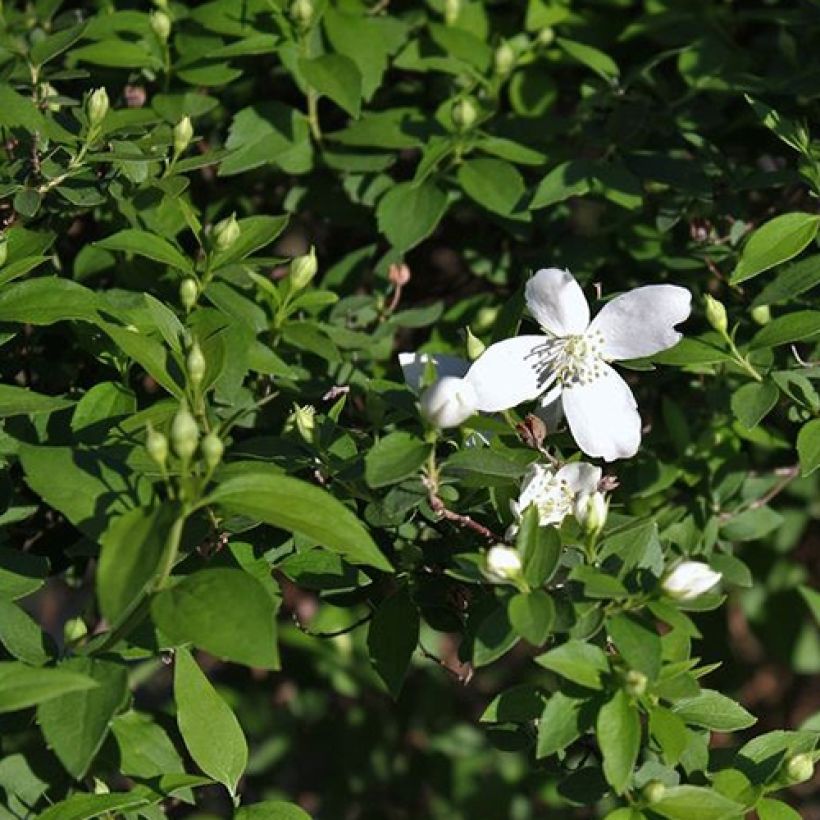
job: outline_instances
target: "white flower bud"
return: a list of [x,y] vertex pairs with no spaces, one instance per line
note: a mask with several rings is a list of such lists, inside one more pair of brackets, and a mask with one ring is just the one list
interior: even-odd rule
[[728,320],[726,310],[724,305],[707,293],[704,298],[706,318],[710,325],[721,334],[725,334],[728,329]]
[[624,678],[624,689],[630,696],[639,697],[645,693],[647,686],[648,680],[646,675],[638,670],[630,669],[626,674]]
[[652,780],[645,785],[641,791],[641,794],[648,804],[658,803],[663,797],[666,791],[666,787],[665,784],[657,780]]
[[516,549],[502,545],[495,545],[486,553],[486,564],[487,572],[494,577],[503,580],[508,580],[513,579],[519,576],[522,570],[522,563],[520,555]]
[[293,258],[290,265],[290,277],[292,286],[295,291],[302,290],[310,283],[315,276],[318,270],[318,264],[315,252],[315,248],[311,246],[309,253],[304,255]]
[[193,137],[193,127],[190,117],[186,116],[176,124],[173,130],[173,148],[175,156],[181,154],[189,145]]
[[241,230],[234,213],[231,216],[218,222],[214,227],[213,232],[213,238],[216,249],[220,251],[228,250],[238,239],[241,234]]
[[163,43],[167,42],[170,36],[172,27],[172,22],[170,17],[164,10],[158,10],[151,13],[149,17],[149,22],[151,29],[157,38]]
[[462,0],[444,0],[444,18],[447,25],[451,25],[455,23],[460,14],[462,6]]
[[150,458],[160,467],[164,466],[167,460],[169,449],[168,441],[165,435],[154,429],[150,422],[147,426],[146,443],[146,448]]
[[182,404],[173,419],[170,434],[171,443],[175,453],[185,461],[189,460],[196,451],[199,437],[199,430],[195,419],[186,405]]
[[186,312],[190,311],[196,303],[198,296],[199,287],[195,279],[189,277],[182,280],[180,284],[179,293],[180,301]]
[[462,131],[469,130],[476,121],[478,117],[478,109],[476,104],[470,97],[465,97],[455,101],[452,108],[451,114],[453,122],[458,129]]
[[92,92],[87,99],[86,107],[86,111],[90,126],[94,127],[99,125],[104,119],[109,109],[109,99],[105,88],[101,87]]
[[294,0],[290,7],[290,16],[300,27],[307,28],[312,21],[314,13],[314,8],[312,0]]
[[814,773],[814,763],[813,756],[808,753],[801,753],[788,758],[785,762],[783,772],[787,781],[791,784],[796,784],[804,782],[810,779]]
[[603,528],[606,522],[608,513],[608,501],[602,492],[596,492],[579,495],[576,500],[574,514],[584,531],[593,534],[599,533]]
[[721,579],[721,573],[714,571],[705,563],[693,561],[684,561],[676,566],[666,577],[662,582],[661,586],[670,597],[683,601],[691,600],[706,592],[717,584]]
[[502,42],[496,49],[494,55],[494,65],[495,71],[498,75],[505,76],[510,73],[514,66],[516,61],[516,56],[512,47],[506,42]]
[[762,326],[767,325],[772,319],[770,307],[769,305],[759,305],[751,309],[751,317],[755,323]]
[[206,464],[209,469],[214,469],[221,461],[224,451],[224,445],[222,441],[216,433],[212,432],[204,437],[200,446],[201,452]]
[[420,399],[420,408],[422,416],[433,426],[439,428],[449,428],[458,426],[477,412],[477,396],[473,387],[467,380],[449,375],[438,380],[423,392]]
[[546,47],[552,44],[555,39],[555,33],[552,27],[547,26],[541,29],[538,34],[537,39],[538,42],[541,46]]
[[188,354],[186,362],[186,368],[189,380],[192,385],[197,387],[202,383],[207,367],[205,358],[198,342],[194,342]]

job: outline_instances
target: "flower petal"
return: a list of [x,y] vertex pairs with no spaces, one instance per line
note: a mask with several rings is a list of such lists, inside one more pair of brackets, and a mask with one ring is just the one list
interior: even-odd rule
[[672,285],[652,285],[638,288],[616,297],[606,304],[594,319],[589,328],[589,333],[598,332],[603,336],[603,356],[608,360],[624,360],[648,356],[673,346],[681,339],[681,334],[674,330],[674,326],[688,318],[691,310],[691,294],[687,289]]
[[410,388],[417,392],[421,390],[423,378],[427,364],[431,363],[435,366],[437,378],[452,376],[457,377],[463,377],[471,365],[468,361],[453,356],[425,353],[403,352],[398,355],[399,363],[402,369],[405,381]]
[[583,494],[591,494],[596,491],[602,475],[601,468],[585,462],[574,462],[565,465],[557,472],[556,478],[567,482],[574,495]]
[[492,412],[511,408],[536,397],[546,389],[550,373],[541,364],[546,341],[544,336],[527,335],[511,338],[492,345],[475,361],[465,377],[472,385],[476,392],[478,410]]
[[640,444],[641,434],[641,421],[634,398],[628,385],[610,366],[604,364],[602,376],[585,384],[578,384],[565,388],[562,394],[562,404],[571,432],[580,449],[589,456],[601,457],[607,461],[634,456]]
[[534,317],[544,329],[559,337],[582,334],[589,324],[590,316],[588,303],[579,285],[573,276],[567,271],[554,268],[540,269],[527,283],[525,289],[525,297],[528,308]]

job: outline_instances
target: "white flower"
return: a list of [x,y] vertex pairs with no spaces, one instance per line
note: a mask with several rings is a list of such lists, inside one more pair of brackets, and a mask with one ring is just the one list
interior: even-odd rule
[[522,571],[522,562],[518,551],[508,546],[496,545],[489,550],[486,556],[487,571],[493,576],[502,580],[507,580],[516,576]]
[[453,376],[447,376],[439,379],[424,391],[420,398],[420,410],[423,417],[432,425],[438,428],[449,428],[458,426],[477,412],[477,398],[474,388],[467,380]]
[[690,316],[691,296],[685,288],[669,285],[652,285],[639,288],[611,299],[591,322],[589,306],[579,285],[569,272],[553,268],[538,271],[525,287],[527,306],[546,334],[515,337],[492,345],[470,368],[466,377],[476,390],[479,410],[490,412],[506,409],[541,396],[543,406],[560,399],[571,431],[582,452],[610,461],[635,455],[640,442],[641,421],[631,389],[608,363],[648,356],[675,345],[682,336],[673,327]]
[[600,468],[580,461],[562,466],[557,472],[548,466],[539,463],[531,464],[525,474],[518,500],[510,502],[511,511],[518,521],[530,505],[535,505],[538,511],[540,525],[560,525],[566,516],[574,513],[576,501],[580,496],[588,496],[595,492],[602,473]]
[[412,390],[420,392],[424,384],[424,378],[427,367],[431,365],[434,369],[438,378],[450,376],[457,377],[463,377],[467,372],[470,366],[469,362],[454,356],[436,354],[404,352],[399,353],[398,357],[405,381]]
[[693,561],[684,561],[676,566],[662,582],[662,588],[670,597],[684,601],[694,599],[709,590],[721,580],[721,573],[714,571],[705,563]]

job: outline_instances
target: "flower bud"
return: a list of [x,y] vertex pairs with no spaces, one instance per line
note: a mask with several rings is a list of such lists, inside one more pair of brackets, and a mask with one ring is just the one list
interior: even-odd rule
[[0,268],[6,263],[8,256],[8,241],[5,235],[0,234]]
[[203,439],[200,446],[201,452],[207,467],[212,470],[221,462],[225,447],[222,441],[216,433],[212,432],[206,435]]
[[462,0],[444,0],[444,18],[447,25],[451,25],[455,23],[460,14],[462,6]]
[[88,628],[81,616],[67,620],[63,628],[63,636],[66,644],[75,644],[83,639],[88,633]]
[[714,571],[705,563],[693,561],[684,561],[676,566],[663,580],[661,586],[665,593],[674,599],[685,601],[693,599],[704,593],[716,585],[721,579],[721,573]]
[[624,689],[630,696],[637,697],[643,695],[646,691],[648,680],[646,675],[638,670],[630,669],[624,677]]
[[453,122],[457,129],[461,131],[469,130],[476,121],[478,117],[478,111],[476,103],[470,97],[465,97],[455,101],[452,108],[451,114]]
[[168,441],[165,435],[154,429],[150,422],[147,426],[146,443],[146,448],[150,457],[158,466],[163,467],[167,460],[169,449]]
[[199,387],[203,380],[206,370],[206,361],[198,342],[195,341],[191,347],[186,360],[186,366],[189,382],[195,387]]
[[152,31],[159,40],[164,44],[169,39],[172,27],[172,22],[170,16],[163,10],[158,10],[151,13],[149,17],[149,23]]
[[421,415],[433,426],[439,428],[449,428],[458,426],[477,412],[477,396],[473,387],[466,379],[450,376],[439,379],[423,392],[420,399],[420,405]]
[[318,264],[315,252],[315,248],[311,246],[309,253],[301,256],[296,257],[291,261],[290,268],[290,273],[291,285],[295,291],[304,289],[312,280],[315,276],[318,270]]
[[171,444],[175,453],[184,461],[188,461],[196,451],[199,437],[199,430],[195,419],[186,405],[182,404],[173,419],[170,434]]
[[180,284],[179,293],[180,301],[186,312],[190,311],[197,302],[199,288],[197,282],[193,278],[189,277],[182,280]]
[[537,36],[537,41],[541,46],[546,47],[552,44],[555,39],[555,33],[552,27],[546,26],[540,30]]
[[726,334],[728,327],[728,322],[726,310],[724,305],[707,293],[704,298],[706,318],[710,325],[721,334]]
[[388,278],[391,283],[398,287],[403,287],[410,282],[412,275],[409,266],[404,263],[393,263],[389,266],[388,273]]
[[768,324],[771,320],[771,313],[769,305],[759,305],[751,309],[751,317],[755,323],[762,326]]
[[641,792],[644,799],[648,804],[658,803],[663,797],[667,787],[661,782],[657,780],[653,780],[646,783]]
[[602,530],[606,522],[608,513],[608,501],[602,492],[596,492],[579,495],[576,500],[574,513],[583,530],[590,534],[597,534]]
[[238,239],[241,234],[241,230],[234,213],[231,216],[218,222],[213,229],[213,238],[216,249],[220,251],[224,251],[230,248]]
[[502,545],[495,545],[486,553],[486,569],[488,573],[496,579],[505,580],[510,580],[518,577],[522,570],[522,563],[520,555],[516,549]]
[[[52,98],[57,98],[60,94],[52,84],[45,82],[40,87],[39,94],[41,101],[46,101]],[[48,111],[55,112],[59,111],[61,107],[59,102],[54,101],[50,102],[46,102],[46,107]]]
[[494,55],[494,65],[495,71],[498,75],[505,76],[510,73],[514,66],[516,61],[516,56],[512,47],[506,42],[502,42],[496,49]]
[[95,127],[101,124],[109,110],[109,100],[105,87],[100,87],[91,93],[87,99],[86,108],[86,112],[90,126]]
[[290,16],[301,28],[306,28],[311,24],[314,14],[314,6],[312,0],[294,0],[290,7]]
[[474,361],[480,357],[486,349],[486,345],[477,337],[472,332],[469,326],[466,329],[467,340],[466,341],[467,352],[468,358],[472,361]]
[[808,753],[802,753],[787,758],[783,767],[783,774],[788,783],[792,784],[796,784],[804,782],[808,780],[813,776],[815,767],[812,754]]
[[312,444],[314,441],[316,422],[315,417],[316,411],[314,407],[310,405],[300,406],[296,405],[292,415],[293,422],[302,439],[308,444]]
[[175,157],[180,155],[189,145],[193,137],[193,126],[190,117],[186,116],[176,124],[173,130],[173,149]]
[[473,326],[476,327],[476,332],[480,333],[489,330],[493,328],[498,317],[499,311],[497,307],[484,306],[478,310]]

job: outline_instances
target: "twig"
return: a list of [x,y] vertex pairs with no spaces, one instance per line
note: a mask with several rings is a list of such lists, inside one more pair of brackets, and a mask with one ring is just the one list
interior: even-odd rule
[[458,525],[469,529],[479,534],[493,542],[500,542],[504,540],[488,528],[466,515],[460,514],[448,509],[441,498],[431,491],[428,497],[429,503],[432,509],[439,517],[450,521]]
[[800,472],[800,465],[797,464],[786,467],[776,468],[772,473],[782,479],[774,484],[765,494],[746,505],[742,505],[734,511],[721,514],[720,521],[723,522],[730,520],[743,512],[758,509],[766,505],[778,495],[785,490],[792,481],[797,478]]
[[313,637],[322,638],[332,638],[347,634],[373,619],[374,612],[370,612],[360,620],[347,627],[335,631],[319,632],[315,632],[310,630],[300,622],[296,613],[292,613],[292,618],[295,625],[300,631]]
[[465,672],[463,673],[449,665],[446,661],[427,650],[420,641],[418,647],[422,654],[425,658],[434,662],[456,678],[458,682],[466,686],[470,683],[474,675],[474,670],[471,664],[465,664]]

